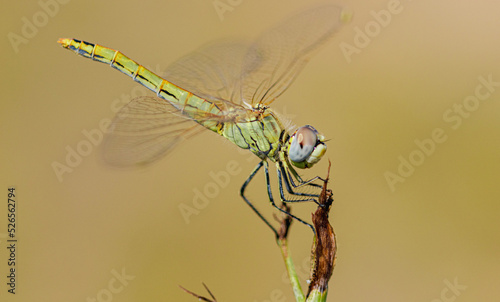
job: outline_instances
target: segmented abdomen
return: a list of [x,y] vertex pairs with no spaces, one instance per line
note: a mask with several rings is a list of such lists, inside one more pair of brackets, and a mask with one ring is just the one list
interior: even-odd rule
[[164,99],[186,115],[212,131],[218,132],[220,126],[216,119],[209,117],[214,116],[222,115],[221,109],[214,103],[201,98],[185,90],[162,78],[133,60],[129,58],[119,51],[99,45],[74,39],[59,39],[59,43],[64,47],[75,52],[78,55],[100,62],[108,64],[114,68],[131,77],[137,82],[154,92],[160,97]]

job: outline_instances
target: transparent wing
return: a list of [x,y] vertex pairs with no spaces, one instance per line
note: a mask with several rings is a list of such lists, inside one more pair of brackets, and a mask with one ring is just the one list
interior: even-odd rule
[[[323,6],[302,13],[267,31],[253,44],[237,41],[226,41],[209,44],[173,63],[164,73],[164,77],[178,86],[214,103],[225,112],[230,109],[234,111],[245,110],[244,104],[269,104],[285,91],[302,69],[307,61],[334,33],[341,24],[341,8],[334,6]],[[166,101],[155,97],[140,97],[133,100],[117,114],[106,137],[103,148],[103,154],[105,161],[113,165],[122,166],[150,163],[164,156],[186,138],[203,131],[203,127],[181,113]],[[225,116],[210,116],[201,112],[201,118],[223,121]]]
[[195,122],[182,114],[165,100],[155,97],[142,96],[134,99],[120,110],[115,117],[105,137],[102,154],[105,161],[111,165],[118,166],[145,165],[157,160],[164,156],[185,139],[202,131],[206,131],[205,128]]
[[295,79],[307,62],[318,49],[328,41],[339,28],[341,24],[342,8],[335,6],[320,6],[297,15],[266,32],[253,44],[246,55],[242,72],[242,99],[251,100],[252,104],[259,103],[268,105],[283,93]]
[[240,41],[226,41],[209,44],[182,58],[168,67],[164,74],[166,79],[187,90],[201,97],[211,100],[215,99],[241,105],[245,103],[255,105],[256,103],[269,104],[284,92],[300,72],[310,57],[331,38],[341,24],[341,8],[336,6],[321,6],[301,13],[289,19],[277,26],[263,33],[253,44]]
[[208,44],[204,46],[171,64],[163,73],[164,78],[180,87],[189,91],[198,96],[212,101],[217,100],[221,102],[230,102],[233,104],[242,104],[240,90],[241,81],[242,63],[249,48],[249,44],[242,41],[226,40]]

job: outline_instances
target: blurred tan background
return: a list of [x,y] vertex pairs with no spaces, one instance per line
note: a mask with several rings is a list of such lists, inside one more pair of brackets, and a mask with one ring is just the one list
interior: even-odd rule
[[[176,59],[213,40],[229,36],[251,38],[290,15],[311,6],[310,1],[217,1],[72,1],[52,7],[53,16],[47,16],[38,1],[11,2],[2,10],[1,135],[1,182],[4,193],[9,185],[16,186],[18,197],[18,288],[15,296],[7,294],[6,211],[6,192],[0,204],[0,301],[22,301],[196,301],[178,288],[178,284],[204,294],[201,282],[205,282],[220,301],[295,301],[284,276],[285,269],[272,235],[239,197],[239,188],[257,161],[208,132],[184,143],[167,158],[146,169],[120,171],[100,164],[98,147],[91,146],[90,154],[59,180],[52,166],[54,162],[65,164],[67,152],[87,140],[83,132],[98,129],[100,121],[114,117],[113,106],[144,90],[129,78],[104,65],[85,60],[61,48],[56,42],[59,37],[78,38],[120,50],[142,64],[161,71]],[[290,89],[273,106],[288,115],[296,125],[312,124],[329,138],[327,156],[332,162],[332,188],[336,197],[331,218],[338,237],[338,260],[330,286],[329,301],[500,301],[500,191],[498,187],[500,172],[500,86],[482,84],[486,78],[500,83],[500,17],[500,3],[493,1],[388,1],[343,1],[336,2],[354,12],[354,19],[340,31],[334,40],[314,57]],[[209,174],[227,170],[228,162],[238,167],[228,183],[186,220],[178,207],[194,208],[195,192],[215,183]],[[294,223],[290,237],[292,253],[302,280],[306,279],[311,236],[309,229]],[[249,188],[249,197],[270,216],[263,183],[265,178],[260,174]],[[21,35],[25,18],[33,22],[34,16],[40,26],[23,43],[12,46],[8,33]],[[446,139],[423,157],[414,140],[427,141],[438,127]],[[412,174],[389,186],[386,172],[398,174],[401,156],[415,168]],[[375,12],[394,10],[386,26],[376,25]],[[307,203],[293,208],[296,214],[307,219],[315,207]],[[305,175],[326,175],[326,159]],[[228,5],[233,9],[218,15],[214,3]],[[123,272],[131,278],[120,283],[113,280]],[[359,37],[371,29],[370,42]],[[462,113],[453,111],[466,102]],[[485,99],[475,103],[473,96]]]

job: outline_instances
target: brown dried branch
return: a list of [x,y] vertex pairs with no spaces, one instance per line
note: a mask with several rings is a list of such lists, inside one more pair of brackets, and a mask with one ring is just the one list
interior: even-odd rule
[[[290,226],[293,220],[291,216],[289,215],[283,215],[283,219],[280,219],[275,216],[275,219],[280,222],[280,227],[278,230],[278,240],[283,240],[287,239],[288,234]],[[291,208],[288,204],[284,203],[282,203],[281,208],[289,213],[291,213]]]
[[328,282],[332,275],[335,264],[337,245],[334,231],[328,220],[330,207],[333,201],[332,192],[327,186],[329,178],[331,163],[330,163],[327,177],[324,182],[323,188],[319,200],[320,205],[314,214],[312,214],[312,219],[316,232],[316,234],[312,249],[312,263],[310,281],[307,297],[314,289],[322,293],[326,292],[328,288]]
[[181,286],[179,286],[181,289],[202,301],[209,302],[217,302],[216,298],[213,295],[207,286],[203,283],[202,283],[205,288],[211,297],[213,299],[211,300],[207,298],[194,293],[188,290]]

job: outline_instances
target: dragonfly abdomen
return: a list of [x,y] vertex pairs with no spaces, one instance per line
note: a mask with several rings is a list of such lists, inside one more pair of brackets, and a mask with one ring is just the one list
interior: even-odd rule
[[210,115],[219,115],[223,112],[215,104],[197,96],[181,88],[157,75],[145,67],[133,60],[129,58],[119,51],[99,45],[75,39],[67,39],[65,38],[58,41],[63,47],[73,51],[79,55],[100,62],[108,64],[112,67],[129,76],[135,81],[141,84],[167,101],[181,112],[207,128],[213,131],[217,132],[220,127],[213,119],[204,119],[203,116]]

